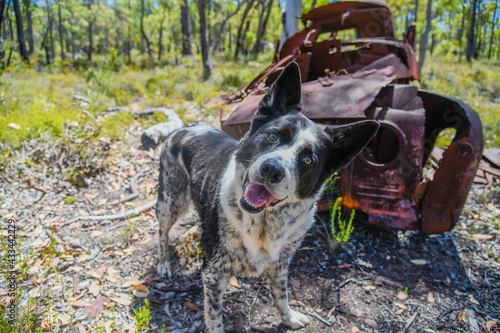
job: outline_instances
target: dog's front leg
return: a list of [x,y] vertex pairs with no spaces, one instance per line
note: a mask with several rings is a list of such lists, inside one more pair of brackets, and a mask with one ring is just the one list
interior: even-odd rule
[[205,321],[208,332],[213,333],[224,332],[223,324],[222,309],[223,296],[226,289],[228,279],[219,269],[209,266],[203,270],[202,274],[204,290]]
[[265,272],[268,282],[268,286],[274,300],[275,304],[281,315],[284,324],[293,329],[297,329],[305,326],[310,322],[309,318],[305,315],[299,312],[297,312],[291,309],[288,303],[287,288],[288,262],[284,263],[279,263]]

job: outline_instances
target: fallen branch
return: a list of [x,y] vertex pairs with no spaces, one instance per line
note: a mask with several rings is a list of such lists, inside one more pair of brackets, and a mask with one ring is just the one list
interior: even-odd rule
[[139,196],[139,192],[137,188],[137,184],[136,183],[140,177],[144,175],[144,171],[142,170],[138,172],[137,172],[135,176],[133,176],[130,182],[130,188],[131,194],[128,195],[118,201],[119,203],[128,202],[134,199]]
[[249,309],[247,317],[249,324],[249,326],[252,326],[251,321],[251,312],[253,307],[256,302],[258,296],[261,288],[261,286],[260,286],[257,291],[254,298],[252,303]]
[[[139,196],[140,194],[137,188],[137,183],[138,179],[144,175],[146,173],[142,170],[138,172],[137,172],[135,176],[131,179],[129,188],[131,193],[121,199],[117,200],[113,202],[97,205],[93,205],[93,208],[98,208],[102,207],[115,205],[126,202],[129,202],[133,200]],[[91,204],[93,204],[92,201]]]
[[411,327],[415,321],[418,316],[418,313],[414,313],[412,317],[409,318],[406,322],[406,324],[401,333],[406,333]]
[[138,111],[133,112],[134,115],[147,115],[157,111],[160,111],[168,117],[169,121],[162,123],[154,125],[146,130],[143,134],[141,138],[143,149],[148,150],[151,148],[155,148],[171,133],[175,130],[182,127],[183,123],[179,116],[175,113],[173,109],[163,108],[155,108],[153,109],[149,109]]
[[320,321],[324,324],[328,326],[332,326],[334,324],[330,322],[321,317],[321,316],[314,311],[310,312],[308,312],[308,314],[314,317]]
[[[302,302],[296,301],[292,301],[292,303],[290,303],[290,305],[303,307],[305,311],[308,315],[310,315],[314,317],[323,323],[328,326],[332,326],[334,324],[326,320],[318,314],[316,312],[314,309],[307,308]],[[329,316],[331,313],[335,308],[335,307],[330,310]]]
[[65,222],[61,226],[67,225],[77,221],[90,221],[88,220],[96,221],[111,220],[115,220],[124,219],[129,217],[138,215],[144,211],[149,209],[156,205],[157,200],[156,199],[144,205],[131,210],[129,210],[123,213],[111,215],[87,216],[78,216]]

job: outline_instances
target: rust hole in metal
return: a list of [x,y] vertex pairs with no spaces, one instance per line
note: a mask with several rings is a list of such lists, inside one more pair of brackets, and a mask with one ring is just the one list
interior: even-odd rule
[[334,34],[331,32],[324,32],[326,33],[322,33],[318,34],[315,40],[316,43],[328,40],[330,40],[334,39]]
[[350,28],[352,29],[346,29],[337,31],[336,36],[337,39],[344,40],[351,40],[357,38],[358,36],[357,32],[355,28]]
[[363,155],[367,161],[377,165],[384,165],[388,164],[393,161],[398,157],[400,151],[401,145],[400,138],[395,129],[383,123],[378,133],[372,140],[364,150]]
[[461,158],[468,158],[473,153],[474,149],[470,143],[465,143],[458,146],[458,156]]

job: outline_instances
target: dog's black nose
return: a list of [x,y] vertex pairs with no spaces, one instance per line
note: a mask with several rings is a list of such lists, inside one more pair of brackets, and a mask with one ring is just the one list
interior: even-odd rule
[[268,160],[261,164],[261,166],[260,171],[265,180],[272,183],[279,183],[283,178],[284,172],[284,168],[274,162],[275,161]]

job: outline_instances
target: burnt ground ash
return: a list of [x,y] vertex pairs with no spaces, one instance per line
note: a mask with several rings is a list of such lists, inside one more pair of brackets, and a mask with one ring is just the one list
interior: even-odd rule
[[[59,175],[41,174],[41,168],[33,169],[30,184],[14,177],[0,185],[3,198],[0,208],[1,216],[11,214],[16,218],[24,249],[33,249],[31,256],[24,257],[30,267],[22,284],[21,300],[33,299],[35,303],[31,311],[36,315],[36,324],[53,332],[94,332],[101,328],[105,332],[136,332],[136,310],[144,306],[146,297],[151,303],[151,320],[148,332],[199,332],[203,330],[203,301],[200,262],[197,258],[197,217],[192,211],[171,230],[174,276],[170,281],[156,275],[157,245],[157,223],[151,210],[128,220],[81,221],[69,222],[73,216],[116,214],[142,205],[155,199],[159,152],[144,152],[137,149],[141,128],[128,129],[127,140],[114,148],[113,160],[92,178],[86,179],[85,186],[77,188],[61,180]],[[358,213],[355,229],[348,243],[341,244],[333,253],[329,252],[322,223],[317,223],[308,234],[292,262],[289,277],[289,300],[292,308],[309,314],[311,324],[297,332],[490,332],[487,328],[496,319],[500,319],[500,225],[500,186],[475,186],[471,191],[465,208],[455,229],[440,236],[427,236],[414,232],[375,228],[362,223],[363,217]],[[229,287],[224,298],[224,319],[226,332],[286,332],[274,307],[264,279],[259,277],[238,277]],[[128,190],[134,178],[139,196],[130,202],[116,203],[129,194]],[[146,286],[149,293],[142,294],[124,283],[136,279]],[[89,292],[92,284],[99,286],[97,296]],[[0,301],[3,306],[6,301],[5,295],[0,292]],[[70,204],[63,201],[72,196],[76,201]],[[329,216],[319,215],[326,222]]]
[[[426,329],[438,332],[487,332],[485,324],[500,315],[500,271],[498,266],[489,264],[488,246],[461,237],[459,232],[451,232],[440,236],[430,237],[417,232],[406,232],[376,228],[358,222],[349,242],[337,248],[333,255],[329,255],[326,243],[314,227],[306,238],[301,249],[294,258],[289,275],[289,300],[296,309],[309,313],[312,320],[311,324],[299,332],[353,332],[358,330],[364,332],[422,332]],[[224,298],[226,330],[233,332],[276,332],[287,332],[286,328],[279,325],[279,318],[262,278],[238,278],[239,288],[231,286]],[[175,286],[197,282],[194,286],[201,289],[201,276],[198,267],[186,275],[179,272],[170,283]],[[190,295],[190,302],[202,305],[202,292]],[[159,314],[159,322],[166,317]],[[493,246],[498,255],[498,244]]]

